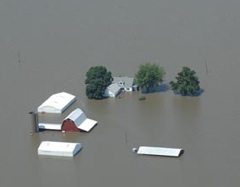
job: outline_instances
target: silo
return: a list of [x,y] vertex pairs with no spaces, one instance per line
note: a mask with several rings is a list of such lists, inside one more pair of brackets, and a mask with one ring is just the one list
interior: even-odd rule
[[38,124],[38,113],[37,113],[33,111],[29,112],[29,113],[31,117],[30,120],[31,118],[31,132],[38,132],[39,131]]

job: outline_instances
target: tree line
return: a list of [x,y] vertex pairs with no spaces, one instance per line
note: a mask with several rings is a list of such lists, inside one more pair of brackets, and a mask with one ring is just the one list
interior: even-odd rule
[[[106,67],[102,66],[93,66],[95,67],[90,67],[86,74],[86,78],[85,82],[86,86],[86,94],[89,99],[97,99],[97,100],[105,98],[104,94],[107,87],[111,84],[113,80],[112,73],[108,71]],[[145,63],[147,64],[140,65],[137,72],[134,77],[134,81],[139,88],[140,88],[142,92],[146,92],[147,93],[152,92],[163,83],[166,72],[165,72],[164,68],[157,64],[151,63]],[[179,72],[175,78],[175,81],[170,81],[169,84],[174,93],[183,96],[198,96],[201,89],[199,85],[200,83],[195,71],[187,67],[183,67],[181,71]]]

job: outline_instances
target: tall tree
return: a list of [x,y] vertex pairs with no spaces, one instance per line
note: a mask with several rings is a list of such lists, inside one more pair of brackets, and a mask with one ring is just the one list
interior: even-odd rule
[[183,67],[181,72],[179,72],[175,82],[174,81],[170,81],[170,84],[172,89],[175,93],[180,94],[183,96],[187,96],[186,95],[190,96],[194,96],[198,95],[198,94],[200,90],[199,81],[195,71],[190,69],[189,67]]
[[86,94],[89,99],[103,99],[104,97],[104,93],[106,89],[111,83],[113,79],[112,77],[112,73],[108,71],[107,71],[106,67],[102,66],[96,66],[94,67],[90,67],[87,73],[86,74],[86,78],[85,82],[86,86]]
[[165,74],[165,72],[164,68],[156,64],[147,63],[143,65],[140,65],[138,71],[135,76],[135,79],[138,86],[143,90],[144,90],[145,88],[146,92],[148,92],[152,89],[153,89],[161,83],[163,82],[163,78]]

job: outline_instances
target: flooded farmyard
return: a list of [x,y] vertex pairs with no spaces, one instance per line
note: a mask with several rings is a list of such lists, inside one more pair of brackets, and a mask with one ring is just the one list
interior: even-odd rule
[[[1,125],[0,138],[1,159],[0,164],[0,185],[5,187],[16,186],[50,186],[54,187],[75,186],[151,186],[155,185],[169,187],[176,185],[181,187],[224,186],[237,186],[240,178],[238,157],[239,153],[238,145],[240,140],[239,131],[240,107],[239,69],[240,69],[239,8],[240,2],[231,0],[227,1],[192,1],[184,0],[158,1],[154,0],[146,1],[126,0],[114,1],[100,0],[76,1],[52,0],[44,1],[9,0],[0,2],[0,104],[0,121]],[[204,91],[200,97],[183,97],[174,95],[171,90],[156,93],[146,94],[146,100],[140,101],[141,92],[121,93],[119,98],[112,98],[101,100],[88,100],[85,94],[85,75],[90,66],[103,65],[115,76],[134,76],[139,65],[147,62],[159,64],[166,69],[165,84],[173,79],[183,66],[188,66],[196,71]],[[63,133],[59,131],[43,131],[30,135],[31,125],[29,111],[36,110],[39,105],[51,95],[63,91],[76,95],[77,100],[70,109],[79,107],[91,118],[98,121],[98,125],[89,133]],[[57,158],[38,156],[37,151],[41,141],[81,142],[84,148],[73,158]],[[132,147],[150,146],[177,147],[186,150],[180,158],[142,156],[132,153]],[[57,121],[65,117],[69,112],[56,117]]]

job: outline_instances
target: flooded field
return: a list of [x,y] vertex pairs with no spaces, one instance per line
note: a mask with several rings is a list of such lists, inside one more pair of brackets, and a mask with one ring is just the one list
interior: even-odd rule
[[[236,1],[212,0],[195,1],[183,0],[144,1],[140,0],[97,0],[59,0],[28,1],[24,0],[1,0],[0,5],[0,122],[0,186],[7,187],[17,186],[54,187],[77,186],[104,186],[108,187],[137,186],[191,187],[214,186],[219,187],[238,186],[240,177],[238,156],[240,152],[237,148],[240,141],[240,102],[239,98],[240,92],[239,82],[240,58],[240,14],[239,10],[240,2]],[[171,90],[146,95],[146,101],[139,101],[140,92],[122,93],[119,98],[98,101],[88,100],[85,94],[85,75],[90,66],[103,65],[115,76],[134,76],[139,65],[148,62],[159,64],[166,69],[165,84],[173,79],[183,66],[188,66],[196,71],[204,92],[200,97],[176,97]],[[63,133],[55,131],[43,131],[30,136],[31,124],[29,111],[36,110],[39,105],[52,94],[63,91],[76,95],[77,101],[70,109],[78,107],[85,111],[88,117],[98,121],[98,125],[89,133]],[[41,141],[58,141],[79,142],[83,144],[83,150],[72,159],[44,157],[37,155],[37,149]],[[186,152],[179,158],[138,156],[130,151],[134,148],[142,145],[183,148]],[[56,122],[67,114],[56,117]]]

